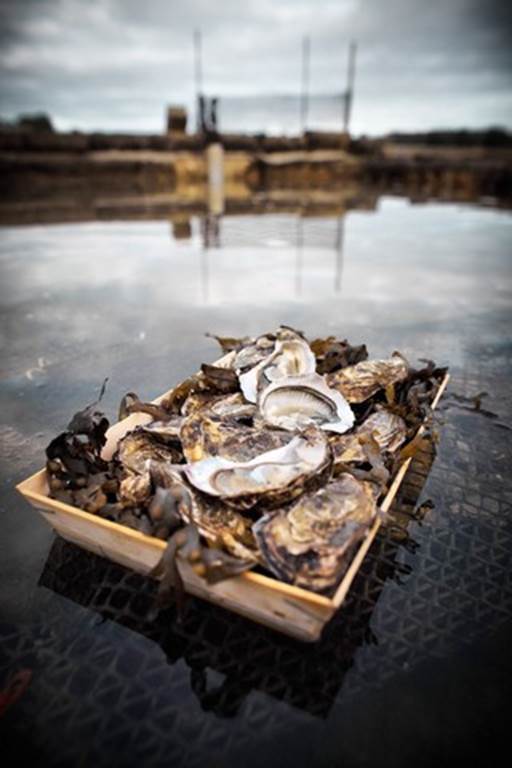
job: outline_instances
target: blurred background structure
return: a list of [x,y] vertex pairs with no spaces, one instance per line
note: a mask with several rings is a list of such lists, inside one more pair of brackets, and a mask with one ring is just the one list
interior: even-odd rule
[[[510,175],[512,148],[511,124],[510,13],[504,4],[459,0],[444,5],[396,0],[390,4],[349,2],[290,2],[212,6],[199,0],[188,3],[153,1],[143,7],[111,0],[1,4],[3,35],[0,64],[1,123],[0,128],[0,222],[67,220],[123,215],[162,216],[177,208],[195,212],[209,206],[208,180],[222,178],[223,210],[264,210],[266,198],[281,190],[279,206],[295,197],[296,204],[343,186],[343,199],[354,184],[371,189],[371,195],[387,190],[406,194],[417,201],[433,195],[454,200],[493,198],[503,204],[512,197]],[[205,153],[211,143],[219,143],[222,154]],[[216,156],[217,169],[207,159]]]
[[[194,31],[202,54],[201,91],[234,104],[223,130],[297,134],[300,127],[298,108],[291,122],[285,101],[301,94],[303,41],[306,36],[310,53],[309,82],[311,99],[339,96],[346,88],[347,48],[351,39],[360,42],[357,57],[357,107],[354,111],[352,129],[356,135],[381,136],[393,131],[420,132],[435,129],[510,127],[512,119],[511,80],[511,14],[509,4],[498,0],[453,0],[449,1],[395,0],[384,4],[376,0],[294,0],[208,3],[203,0],[152,0],[141,5],[123,0],[5,1],[0,4],[1,49],[0,56],[1,116],[10,121],[20,114],[43,111],[50,114],[57,130],[157,133],[162,129],[162,106],[170,102],[184,105],[190,115],[194,112],[198,73],[193,48]],[[340,107],[315,109],[312,100],[308,123],[311,129],[334,130],[340,128]],[[260,100],[273,99],[272,110],[262,108],[255,123],[245,111]],[[280,112],[279,96],[286,97]]]

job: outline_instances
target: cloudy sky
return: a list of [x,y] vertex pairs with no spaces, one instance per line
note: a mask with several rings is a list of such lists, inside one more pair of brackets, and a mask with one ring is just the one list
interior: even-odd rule
[[348,41],[353,37],[359,43],[352,129],[357,133],[377,134],[391,130],[414,130],[438,127],[481,127],[498,124],[512,127],[512,3],[491,0],[139,0],[0,0],[0,114],[6,118],[41,109],[50,113],[59,129],[162,131],[164,106],[170,102],[192,105],[194,88],[192,29],[201,27],[203,40],[204,91],[222,97],[298,93],[300,86],[300,55],[302,35],[311,35],[311,94],[340,92],[344,88]]

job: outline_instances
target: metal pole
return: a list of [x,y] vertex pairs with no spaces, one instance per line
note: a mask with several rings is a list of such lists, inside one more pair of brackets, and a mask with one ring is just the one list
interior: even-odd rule
[[349,127],[352,107],[355,76],[355,65],[357,45],[353,40],[349,47],[347,78],[347,85],[344,102],[343,128],[344,132],[349,132]]
[[295,276],[295,292],[298,297],[302,292],[302,283],[303,261],[303,247],[304,243],[303,220],[302,212],[299,212],[297,220],[297,246],[296,253]]
[[201,47],[202,49],[201,33],[200,29],[195,29],[193,37],[194,43],[194,68],[195,84],[196,106],[196,120],[197,130],[201,131],[199,103],[202,92],[202,54]]
[[310,37],[304,37],[302,43],[302,79],[301,102],[301,109],[300,113],[301,117],[301,132],[305,131],[307,125],[309,104],[309,80],[310,58]]
[[343,266],[344,224],[344,217],[343,215],[339,217],[338,222],[335,247],[336,253],[335,276],[334,287],[336,293],[339,293],[341,289]]

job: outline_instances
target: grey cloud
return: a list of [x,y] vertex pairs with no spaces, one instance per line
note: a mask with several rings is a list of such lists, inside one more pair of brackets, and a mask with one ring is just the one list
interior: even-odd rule
[[291,0],[287,2],[226,0],[222,2],[161,0],[86,0],[10,2],[0,3],[0,79],[1,113],[12,118],[17,112],[44,109],[53,115],[59,127],[103,128],[113,130],[161,130],[165,105],[170,102],[193,104],[192,28],[200,26],[203,31],[204,90],[224,96],[232,94],[298,93],[300,78],[300,39],[305,33],[312,37],[311,89],[313,93],[338,93],[344,86],[347,45],[350,37],[359,40],[354,126],[358,132],[377,133],[392,129],[466,125],[512,124],[512,57],[511,12],[507,3],[460,0],[422,2],[418,0]]

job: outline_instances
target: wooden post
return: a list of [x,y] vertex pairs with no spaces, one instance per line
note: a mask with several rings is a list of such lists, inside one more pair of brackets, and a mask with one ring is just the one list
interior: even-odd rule
[[224,151],[223,146],[219,143],[211,143],[206,149],[208,180],[208,209],[209,213],[215,216],[219,216],[223,214],[224,210]]
[[302,134],[306,130],[308,118],[309,102],[309,79],[310,57],[310,37],[304,37],[302,43],[302,76],[301,95],[300,118],[300,125]]
[[357,45],[353,40],[349,47],[349,51],[347,77],[347,86],[344,98],[343,125],[343,130],[346,134],[349,130],[349,128],[353,98],[355,75],[355,65]]

